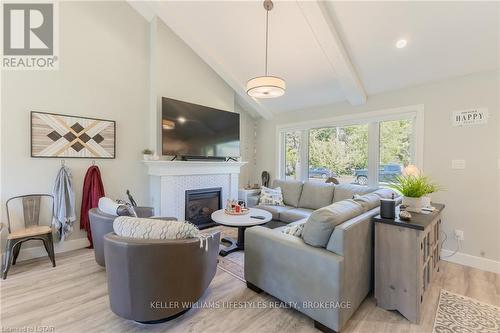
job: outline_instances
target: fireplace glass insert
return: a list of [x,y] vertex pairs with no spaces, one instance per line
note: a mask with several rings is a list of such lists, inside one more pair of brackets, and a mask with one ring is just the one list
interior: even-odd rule
[[205,189],[186,190],[185,195],[185,220],[196,225],[201,229],[210,227],[215,225],[215,223],[211,218],[211,214],[215,211],[221,209],[222,205],[221,198],[222,188],[209,188]]

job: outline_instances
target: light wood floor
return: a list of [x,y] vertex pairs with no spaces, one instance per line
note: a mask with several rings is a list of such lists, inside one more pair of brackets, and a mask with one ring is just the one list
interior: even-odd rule
[[[232,309],[228,308],[210,309],[192,309],[182,316],[168,323],[153,325],[143,325],[122,319],[113,314],[109,308],[105,270],[95,263],[92,250],[84,249],[57,255],[57,268],[52,268],[48,257],[19,263],[11,269],[7,280],[1,282],[0,293],[1,307],[0,324],[3,329],[40,326],[54,327],[54,332],[190,332],[319,332],[314,329],[312,320],[294,310],[288,309]],[[486,272],[454,264],[443,262],[438,276],[431,289],[431,294],[420,325],[413,325],[396,312],[390,312],[376,307],[372,296],[367,298],[342,332],[431,332],[440,288],[478,299],[484,302],[500,306],[500,275]],[[219,269],[202,301],[276,301],[266,294],[257,294],[247,288],[243,282],[224,271]]]

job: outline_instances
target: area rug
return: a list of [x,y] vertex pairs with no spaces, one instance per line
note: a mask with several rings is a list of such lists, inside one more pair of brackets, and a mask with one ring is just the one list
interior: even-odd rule
[[[218,268],[233,276],[241,281],[245,282],[244,277],[244,251],[238,251],[230,254],[224,257],[218,255]],[[208,232],[212,232],[221,231],[221,239],[225,237],[237,239],[237,228],[233,228],[220,226],[216,226],[208,229],[203,230],[204,233]]]
[[440,295],[436,316],[433,328],[433,333],[448,333],[452,332],[469,333],[496,333],[500,332],[500,308],[489,304],[483,303],[475,299],[453,293],[442,289]]

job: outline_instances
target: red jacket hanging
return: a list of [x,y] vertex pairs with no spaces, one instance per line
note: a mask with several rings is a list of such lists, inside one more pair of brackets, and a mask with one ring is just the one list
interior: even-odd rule
[[87,231],[87,237],[90,243],[90,248],[93,248],[92,236],[91,231],[89,217],[88,213],[90,209],[98,207],[98,202],[100,198],[105,196],[104,189],[99,168],[96,166],[91,166],[87,171],[84,180],[83,188],[81,209],[80,216],[80,229],[83,229]]

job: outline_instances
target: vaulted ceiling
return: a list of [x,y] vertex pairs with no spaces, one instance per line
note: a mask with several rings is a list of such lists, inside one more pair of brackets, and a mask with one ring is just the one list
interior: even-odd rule
[[[129,3],[148,19],[156,15],[161,19],[234,89],[240,102],[267,118],[276,113],[329,104],[346,100],[355,105],[364,103],[370,95],[455,76],[500,68],[499,53],[500,27],[500,2],[350,2],[294,1],[275,1],[274,9],[270,12],[269,59],[269,73],[285,78],[287,85],[286,94],[278,99],[256,100],[246,95],[245,88],[248,79],[264,74],[265,34],[265,11],[260,1],[155,1]],[[405,39],[409,42],[404,49],[395,48],[398,39]]]

